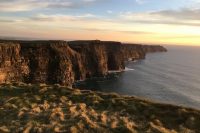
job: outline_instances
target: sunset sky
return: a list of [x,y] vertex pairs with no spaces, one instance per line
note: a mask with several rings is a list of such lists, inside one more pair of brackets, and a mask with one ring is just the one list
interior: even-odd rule
[[139,43],[171,44],[192,45],[200,45],[200,0],[0,0],[0,37],[7,37],[31,38],[38,39],[60,39],[64,40],[87,39],[112,40],[117,41]]

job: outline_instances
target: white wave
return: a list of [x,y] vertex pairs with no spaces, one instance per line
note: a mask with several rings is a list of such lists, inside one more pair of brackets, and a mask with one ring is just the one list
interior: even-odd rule
[[126,61],[131,62],[137,62],[138,60],[130,58]]
[[133,61],[132,58],[128,58],[128,61]]
[[123,70],[111,70],[107,72],[111,74],[112,73],[120,73],[124,71],[131,71],[136,70],[131,68],[125,67],[125,69]]
[[124,71],[132,71],[136,69],[129,68],[127,67],[126,66]]
[[120,70],[112,70],[108,71],[108,73],[119,73],[123,71]]

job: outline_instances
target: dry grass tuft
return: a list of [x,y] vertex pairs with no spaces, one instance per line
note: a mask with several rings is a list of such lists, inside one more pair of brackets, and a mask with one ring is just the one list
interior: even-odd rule
[[195,133],[200,131],[200,111],[193,109],[162,104],[155,103],[133,97],[121,96],[115,93],[109,94],[85,90],[71,89],[64,86],[56,85],[51,85],[41,84],[33,85],[21,83],[11,83],[7,84],[2,84],[0,87],[0,132],[15,132],[32,133],[55,132],[66,132],[77,133],[81,132],[88,133],[98,133],[115,132],[119,133],[124,132],[131,133],[143,132],[155,133]]

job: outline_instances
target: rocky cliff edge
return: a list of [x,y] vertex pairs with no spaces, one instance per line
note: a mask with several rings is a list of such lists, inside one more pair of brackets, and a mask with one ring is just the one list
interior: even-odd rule
[[122,70],[126,67],[124,61],[129,59],[133,60],[138,59],[144,59],[147,52],[164,52],[167,50],[161,46],[152,46],[132,44],[121,44],[120,42],[106,41],[92,40],[94,41],[72,41],[68,42],[64,41],[16,41],[0,40],[0,83],[9,82],[15,82],[38,83],[42,83],[53,84],[57,83],[70,86],[74,82],[78,80],[83,80],[87,78],[104,76],[107,75],[109,70]]

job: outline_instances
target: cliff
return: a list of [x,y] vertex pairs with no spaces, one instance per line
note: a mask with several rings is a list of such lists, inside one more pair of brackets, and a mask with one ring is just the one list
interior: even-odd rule
[[81,59],[79,54],[74,51],[68,46],[66,42],[62,41],[36,41],[32,42],[26,41],[15,41],[11,42],[7,41],[0,43],[0,83],[4,82],[21,81],[29,83],[58,83],[62,84],[69,85],[74,82],[77,76],[81,78],[83,76],[78,75],[82,69]]
[[147,53],[158,52],[167,52],[167,49],[162,46],[158,45],[142,45],[142,49]]
[[167,52],[167,49],[162,46],[158,45],[148,45],[132,44],[124,44],[126,43],[122,44],[123,53],[125,61],[126,60],[132,60],[145,59],[146,53],[162,52]]
[[[86,63],[86,67],[90,67],[89,70],[91,73],[91,70],[95,69],[97,71],[95,75],[97,76],[100,75],[105,75],[108,71],[109,70],[122,70],[125,68],[124,63],[124,61],[122,47],[121,43],[112,41],[103,41],[95,40],[93,41],[74,41],[68,42],[69,46],[74,50],[80,53],[84,62]],[[86,58],[84,57],[87,56]]]
[[122,47],[123,52],[124,60],[132,60],[132,61],[140,59],[145,59],[146,53],[148,53],[144,50],[142,45],[134,44],[123,44]]
[[17,81],[29,83],[45,83],[52,84],[57,83],[70,86],[74,81],[79,80],[83,80],[87,78],[103,76],[107,75],[109,70],[122,70],[126,67],[124,61],[131,58],[132,60],[139,59],[144,59],[147,52],[153,52],[166,51],[166,49],[161,46],[149,46],[139,45],[121,44],[120,42],[106,41],[100,41],[96,40],[92,41],[73,41],[69,42],[61,41],[12,41],[0,40],[0,83],[9,82],[15,82]]

